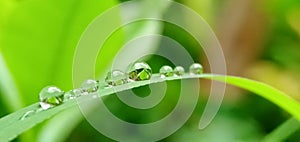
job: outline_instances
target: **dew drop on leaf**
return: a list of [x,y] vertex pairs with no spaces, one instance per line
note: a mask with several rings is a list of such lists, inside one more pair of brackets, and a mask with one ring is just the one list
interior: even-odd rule
[[69,100],[75,99],[83,95],[84,95],[85,92],[80,88],[76,89],[69,91],[64,94],[64,102],[68,101]]
[[138,62],[131,64],[128,68],[128,75],[129,79],[133,80],[134,81],[138,81],[149,80],[151,78],[152,74],[152,70],[151,68],[147,63],[143,62]]
[[194,75],[201,74],[203,73],[203,69],[202,65],[198,63],[195,63],[191,65],[189,69],[190,74]]
[[89,79],[85,81],[84,81],[81,86],[82,91],[83,89],[83,95],[86,95],[84,92],[91,93],[91,92],[95,92],[97,91],[99,87],[98,84],[99,84],[98,81],[90,79]]
[[123,72],[118,70],[114,70],[112,71],[107,73],[107,75],[105,79],[105,82],[109,85],[114,86],[121,85],[127,83],[127,75]]
[[24,113],[24,114],[20,119],[20,120],[24,120],[29,117],[35,114],[37,112],[33,110],[30,110]]
[[165,65],[166,66],[162,66],[159,71],[161,76],[161,78],[163,78],[173,76],[173,71],[172,67]]
[[44,88],[43,88],[39,94],[40,105],[42,108],[42,109],[46,110],[52,107],[62,104],[64,96],[64,92],[62,91],[58,88],[54,86],[48,86]]
[[178,76],[182,76],[185,72],[185,69],[181,66],[176,66],[174,69],[174,74]]

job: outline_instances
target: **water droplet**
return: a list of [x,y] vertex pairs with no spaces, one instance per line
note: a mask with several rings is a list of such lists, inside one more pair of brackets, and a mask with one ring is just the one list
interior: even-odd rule
[[85,92],[80,88],[76,89],[75,89],[65,93],[64,96],[64,102],[65,102],[69,100],[75,99],[83,95],[84,95]]
[[64,95],[64,92],[62,91],[58,88],[54,86],[48,86],[44,88],[43,88],[39,94],[40,105],[42,108],[42,109],[46,110],[52,107],[62,104]]
[[79,97],[82,96],[84,91],[80,88],[79,88],[72,90],[72,91],[75,97]]
[[144,62],[137,62],[135,63],[130,65],[128,70],[128,74],[129,78],[130,79],[134,81],[138,81],[149,80],[151,78],[152,74],[152,70],[148,64]]
[[70,91],[65,93],[64,96],[64,102],[72,99],[75,99],[75,95],[72,90]]
[[[99,83],[99,89],[105,89],[113,87],[112,86],[107,84],[106,82],[103,82]],[[127,77],[126,80],[128,80]]]
[[174,74],[178,76],[180,76],[184,75],[185,71],[185,69],[181,66],[176,66],[174,69]]
[[159,73],[160,71],[161,78],[173,76],[173,71],[172,67],[168,66],[164,65],[166,66],[163,66],[161,67]]
[[127,83],[127,75],[123,72],[118,70],[114,70],[110,72],[109,71],[105,79],[105,82],[109,85],[114,86],[121,85]]
[[202,74],[203,73],[203,69],[202,65],[198,63],[195,63],[191,65],[189,69],[190,74],[194,75],[198,74]]
[[37,112],[33,110],[30,110],[24,113],[24,115],[19,119],[22,120],[23,120],[35,114]]
[[91,93],[92,92],[96,92],[98,89],[99,88],[98,85],[99,84],[98,81],[90,79],[85,81],[84,81],[81,86],[82,91],[83,89],[83,95],[86,95],[84,92]]
[[42,111],[45,111],[43,110],[45,109],[39,108],[34,111],[37,113],[38,113]]

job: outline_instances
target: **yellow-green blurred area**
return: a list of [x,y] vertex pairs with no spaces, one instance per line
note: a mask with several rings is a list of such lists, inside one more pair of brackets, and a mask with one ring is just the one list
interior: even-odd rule
[[[38,93],[44,86],[55,85],[66,91],[73,89],[72,78],[72,68],[74,53],[80,37],[88,25],[101,13],[126,0],[0,0],[0,113],[1,117],[38,101]],[[300,0],[178,0],[178,2],[191,8],[201,15],[210,25],[216,34],[222,46],[227,64],[228,74],[246,77],[267,83],[288,94],[300,102]],[[182,128],[172,135],[161,141],[210,141],[214,142],[251,141],[258,141],[292,116],[268,101],[248,92],[228,86],[222,106],[216,117],[206,129],[198,131],[198,124],[209,95],[209,82],[203,82],[198,104],[192,116]],[[70,141],[74,142],[81,141],[112,141],[95,130],[81,115],[77,107],[36,126],[13,141],[32,141],[51,142]],[[177,103],[180,81],[168,82],[168,90],[166,96],[160,104],[151,110],[137,110],[125,105],[113,95],[107,98],[106,104],[115,115],[124,120],[136,123],[146,123],[156,121],[168,114]],[[169,23],[164,23],[155,27],[155,33],[171,37],[187,49],[195,61],[203,64],[205,71],[209,73],[209,64],[199,44],[185,31]],[[130,31],[111,37],[106,44],[105,50],[100,55],[98,62],[102,62],[101,66],[96,67],[98,74],[104,74],[115,55],[119,47],[127,37],[133,37],[137,35],[127,35],[148,27],[147,24],[141,24],[135,23],[130,26]],[[154,72],[158,72],[160,67],[167,64],[172,65],[168,60],[153,56],[147,60]],[[132,90],[142,96],[150,92],[147,86]],[[288,142],[297,142],[300,138],[300,130],[287,139]],[[187,17],[182,17],[192,27],[196,27],[192,20]],[[118,17],[112,17],[118,21]]]

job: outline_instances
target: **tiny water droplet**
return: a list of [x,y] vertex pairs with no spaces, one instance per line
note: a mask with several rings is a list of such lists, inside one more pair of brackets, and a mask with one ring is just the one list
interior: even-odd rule
[[64,102],[70,100],[75,99],[75,93],[74,95],[73,90],[70,91],[65,93],[64,96]]
[[176,66],[174,69],[174,74],[178,76],[180,76],[184,75],[185,71],[185,69],[181,66]]
[[79,97],[82,96],[84,91],[80,88],[79,88],[72,90],[72,91],[75,97]]
[[46,110],[52,107],[62,104],[64,95],[64,92],[62,91],[58,88],[54,86],[48,86],[44,88],[43,88],[39,94],[40,105],[42,108],[42,109]]
[[105,82],[109,85],[114,86],[121,85],[127,83],[127,75],[123,72],[119,70],[114,70],[110,72],[109,71],[105,79]]
[[43,110],[45,109],[39,108],[34,111],[37,113],[38,113],[42,111],[45,111]]
[[80,88],[76,89],[75,89],[65,93],[64,96],[64,102],[74,99],[75,99],[83,95],[84,95],[84,93],[82,89]]
[[161,78],[163,78],[173,76],[173,71],[172,67],[166,65],[161,67],[159,73],[160,71]]
[[130,65],[128,69],[128,73],[129,79],[133,80],[134,81],[138,81],[149,80],[151,78],[152,74],[152,70],[151,68],[147,63],[143,62],[137,62],[135,63]]
[[203,73],[203,69],[202,65],[198,63],[195,63],[191,65],[189,69],[190,74],[194,75],[201,74]]
[[99,88],[98,85],[99,84],[98,81],[90,79],[85,81],[84,81],[81,86],[81,88],[83,91],[83,95],[88,95],[85,93],[84,92],[90,93],[92,92],[96,92],[98,89]]
[[[101,82],[103,83],[99,83],[99,89],[105,89],[113,87],[112,86],[107,84],[106,82]],[[127,79],[127,78],[126,77],[126,79]]]
[[24,114],[20,119],[20,120],[24,120],[29,117],[35,114],[37,112],[33,110],[30,110],[24,113]]

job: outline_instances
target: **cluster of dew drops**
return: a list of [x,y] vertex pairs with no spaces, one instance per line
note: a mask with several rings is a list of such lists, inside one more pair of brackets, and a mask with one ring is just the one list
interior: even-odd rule
[[[28,117],[38,112],[52,108],[70,100],[75,99],[79,97],[89,95],[90,93],[97,92],[100,88],[100,81],[90,79],[83,82],[80,88],[79,88],[65,92],[55,86],[48,86],[42,89],[39,94],[39,103],[41,108],[34,110],[27,111],[20,119],[23,120]],[[138,81],[150,80],[152,75],[152,69],[147,63],[143,62],[135,62],[137,63],[130,64],[128,68],[127,73],[125,73],[119,70],[113,70],[107,73],[105,80],[105,84],[104,88],[116,86],[124,84],[131,82]],[[160,68],[159,72],[161,78],[164,78],[174,76],[181,76],[185,74],[185,69],[181,66],[177,66],[173,69],[171,66],[165,65]],[[203,74],[203,68],[201,64],[197,63],[193,63],[188,70],[191,75]]]

